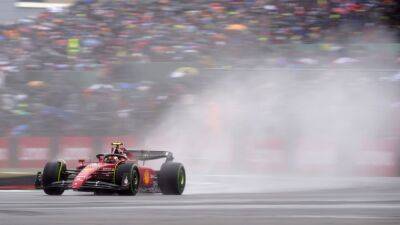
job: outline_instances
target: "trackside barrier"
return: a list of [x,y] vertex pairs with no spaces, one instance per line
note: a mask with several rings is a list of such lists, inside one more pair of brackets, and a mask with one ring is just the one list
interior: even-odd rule
[[57,155],[57,159],[62,159],[66,161],[69,167],[73,166],[72,167],[77,165],[77,159],[79,159],[90,160],[93,154],[93,139],[90,137],[61,137],[59,143],[59,150]]
[[18,167],[27,168],[42,167],[45,163],[50,157],[51,149],[50,143],[51,139],[47,137],[22,137],[18,139],[17,146],[17,155]]
[[307,138],[301,139],[294,145],[292,159],[293,166],[293,170],[298,173],[315,174],[332,174],[337,172],[338,167],[339,153],[335,146],[335,142],[331,140],[315,137],[317,138]]
[[[343,150],[342,146],[335,145],[336,141],[322,138],[315,138],[301,139],[289,145],[278,138],[270,138],[250,146],[246,149],[234,149],[217,152],[211,150],[206,154],[202,151],[195,155],[189,155],[184,152],[179,152],[179,160],[183,163],[187,162],[191,171],[207,172],[207,167],[213,171],[228,172],[240,172],[240,165],[246,165],[246,171],[250,170],[256,173],[287,172],[294,171],[304,174],[334,174],[352,170],[356,175],[375,176],[394,176],[399,175],[400,161],[400,138],[385,138],[364,140],[354,147],[358,150],[347,149]],[[135,136],[95,137],[80,137],[32,137],[0,138],[0,168],[42,168],[47,160],[62,159],[67,160],[69,164],[76,163],[78,159],[93,159],[96,153],[109,152],[111,141],[122,141],[127,148],[134,148],[136,143]],[[210,155],[218,156],[211,160]],[[239,162],[234,164],[231,162]]]
[[399,167],[400,153],[399,155],[400,138],[383,138],[385,139],[366,140],[361,143],[362,145],[358,155],[355,159],[355,165],[357,169],[358,174],[362,175],[371,176],[394,176],[399,175]]
[[248,165],[252,165],[250,169],[257,173],[280,172],[284,172],[288,171],[289,166],[288,165],[288,153],[285,149],[285,143],[281,139],[277,138],[269,138],[256,143],[254,147],[248,150],[247,159]]
[[77,165],[77,160],[79,159],[92,160],[97,153],[105,152],[109,152],[110,148],[110,142],[115,141],[122,141],[127,148],[133,148],[136,142],[134,136],[95,137],[79,136],[68,136],[64,137],[26,137],[0,138],[0,168],[42,168],[48,160],[64,159],[69,165],[73,166]]
[[399,175],[400,159],[399,149],[400,143],[399,138],[390,138],[370,139],[356,142],[352,145],[342,146],[338,145],[339,142],[332,140],[320,138],[313,138],[309,139],[301,139],[295,146],[293,158],[296,172],[308,174],[342,174],[368,176],[395,176]]
[[177,160],[185,164],[192,173],[207,174],[236,174],[244,173],[263,174],[288,171],[287,154],[284,148],[284,142],[278,138],[269,138],[258,142],[246,145],[230,145],[233,147],[227,147],[221,144],[220,148],[208,148],[206,147],[200,148],[196,145],[201,145],[201,143],[197,143],[193,140],[193,145],[198,151],[192,149],[187,152],[181,149],[181,152],[173,150],[177,158]]
[[6,138],[0,138],[0,168],[2,168],[9,167],[10,151],[9,145],[8,143],[8,139]]

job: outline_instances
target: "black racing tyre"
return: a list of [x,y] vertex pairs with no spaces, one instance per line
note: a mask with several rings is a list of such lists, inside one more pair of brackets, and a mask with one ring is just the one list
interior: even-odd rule
[[136,195],[139,189],[140,177],[138,168],[135,164],[131,163],[125,163],[119,165],[116,170],[115,177],[115,183],[122,186],[127,185],[129,189],[122,191],[117,192],[121,195]]
[[162,165],[158,175],[159,186],[162,193],[162,194],[167,195],[181,195],[183,192],[185,187],[186,181],[186,177],[185,170],[184,166],[180,163],[172,162],[167,162]]
[[50,187],[50,185],[54,182],[63,181],[61,180],[66,180],[66,172],[65,174],[66,169],[66,165],[64,162],[60,161],[55,161],[57,162],[47,162],[45,166],[42,175],[42,183],[44,192],[49,195],[60,195],[64,192],[64,188],[56,187]]

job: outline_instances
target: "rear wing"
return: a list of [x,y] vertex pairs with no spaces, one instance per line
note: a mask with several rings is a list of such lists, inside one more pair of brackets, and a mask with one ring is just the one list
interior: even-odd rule
[[143,161],[159,159],[165,158],[166,160],[166,162],[171,161],[173,161],[174,158],[172,153],[168,151],[164,151],[148,150],[127,150],[127,152],[128,158],[132,157],[138,160]]

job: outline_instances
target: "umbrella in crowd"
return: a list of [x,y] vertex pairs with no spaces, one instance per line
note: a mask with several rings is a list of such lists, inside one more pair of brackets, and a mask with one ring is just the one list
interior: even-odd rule
[[43,88],[47,86],[47,83],[43,81],[37,80],[32,80],[34,81],[29,81],[27,84],[28,87],[35,88]]
[[88,89],[89,90],[94,90],[92,91],[101,90],[113,90],[114,88],[114,86],[109,84],[95,84],[91,85]]
[[227,26],[226,27],[225,29],[227,30],[234,31],[243,31],[247,30],[247,26],[242,24],[231,24]]

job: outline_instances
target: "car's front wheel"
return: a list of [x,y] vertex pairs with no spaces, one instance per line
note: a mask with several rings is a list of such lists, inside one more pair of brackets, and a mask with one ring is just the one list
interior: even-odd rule
[[52,186],[53,182],[57,182],[67,179],[65,178],[66,174],[66,165],[64,162],[60,161],[55,161],[57,162],[47,162],[45,166],[42,175],[42,183],[44,192],[48,195],[59,195],[63,194],[64,190],[64,188],[60,187],[54,187]]
[[115,183],[126,188],[126,190],[121,191],[117,192],[121,195],[136,195],[139,189],[139,186],[140,180],[138,167],[135,164],[131,163],[125,163],[120,165],[119,165],[116,170],[115,177]]

